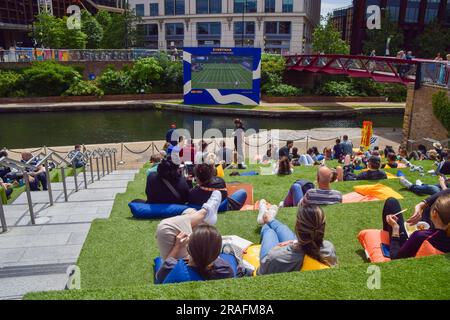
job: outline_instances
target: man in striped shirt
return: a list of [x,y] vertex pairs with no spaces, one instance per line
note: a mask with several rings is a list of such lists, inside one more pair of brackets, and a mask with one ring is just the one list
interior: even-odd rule
[[330,205],[340,203],[342,203],[342,193],[336,190],[332,190],[330,184],[337,179],[332,179],[335,177],[331,169],[325,166],[321,166],[318,170],[317,177],[317,182],[318,188],[308,190],[305,194],[301,202],[302,205]]

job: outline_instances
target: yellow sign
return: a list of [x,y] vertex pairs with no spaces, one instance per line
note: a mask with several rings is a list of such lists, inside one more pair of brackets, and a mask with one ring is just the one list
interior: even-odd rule
[[364,121],[363,124],[361,138],[361,145],[364,149],[366,152],[369,148],[371,143],[371,139],[373,134],[373,123],[370,121]]

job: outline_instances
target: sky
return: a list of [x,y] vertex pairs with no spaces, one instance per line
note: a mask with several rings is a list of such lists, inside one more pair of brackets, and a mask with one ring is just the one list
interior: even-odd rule
[[321,15],[325,15],[328,13],[333,11],[333,9],[344,7],[349,5],[352,4],[352,0],[322,0],[321,9]]

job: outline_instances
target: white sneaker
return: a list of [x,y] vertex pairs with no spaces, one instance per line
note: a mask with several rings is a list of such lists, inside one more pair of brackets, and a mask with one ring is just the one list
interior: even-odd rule
[[267,204],[265,200],[263,199],[262,198],[259,202],[259,213],[257,219],[257,223],[262,225],[263,223],[264,225],[263,217],[267,210]]
[[284,201],[281,201],[278,206],[279,208],[283,208],[284,206]]
[[421,186],[423,185],[422,181],[419,179],[416,180],[416,185]]
[[278,212],[278,207],[276,205],[272,205],[268,211],[267,213],[268,217],[268,222],[270,222],[275,219],[276,216]]
[[220,205],[222,200],[222,196],[220,191],[216,190],[214,190],[207,202],[203,204],[202,209],[206,209],[207,213],[204,219],[204,222],[209,224],[211,225],[215,225],[217,221],[217,217],[218,209]]
[[411,188],[413,184],[404,177],[403,176],[399,178],[399,181],[402,186],[408,189],[410,189]]

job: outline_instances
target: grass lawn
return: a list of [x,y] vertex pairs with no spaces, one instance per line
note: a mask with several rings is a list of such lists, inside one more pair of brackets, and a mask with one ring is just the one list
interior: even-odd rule
[[[356,238],[359,231],[368,228],[381,228],[381,213],[383,202],[377,202],[337,205],[324,207],[327,217],[326,238],[335,244],[340,266],[329,270],[287,273],[250,278],[164,285],[153,285],[152,260],[159,254],[155,237],[156,228],[159,221],[133,219],[127,205],[129,201],[138,198],[145,198],[145,170],[143,169],[129,185],[126,193],[117,196],[110,219],[96,220],[92,225],[77,264],[81,270],[81,290],[27,294],[27,299],[222,299],[450,299],[450,289],[446,284],[450,278],[450,255],[437,256],[418,259],[408,259],[379,264],[381,271],[381,290],[369,290],[366,285],[368,264],[362,248]],[[296,167],[294,175],[281,177],[273,176],[229,177],[227,172],[226,181],[244,181],[254,183],[254,199],[264,198],[277,205],[284,197],[291,183],[299,178],[315,181],[316,167]],[[220,215],[217,226],[223,235],[235,234],[258,243],[260,227],[256,222],[257,211],[247,212],[228,212]],[[405,215],[410,216],[414,207],[422,198],[402,188],[396,179],[382,181],[405,196],[401,202],[404,208],[409,208]],[[282,208],[276,218],[294,228],[296,208]],[[352,191],[353,186],[369,182],[336,182],[333,187],[345,193]],[[409,170],[403,169],[412,181],[419,178],[424,182],[435,183],[436,177],[420,177],[418,173],[409,173]],[[424,170],[431,169],[433,163],[427,162]],[[248,170],[255,170],[258,166],[250,166]],[[337,164],[329,161],[330,166]],[[389,168],[393,174],[397,171]]]

